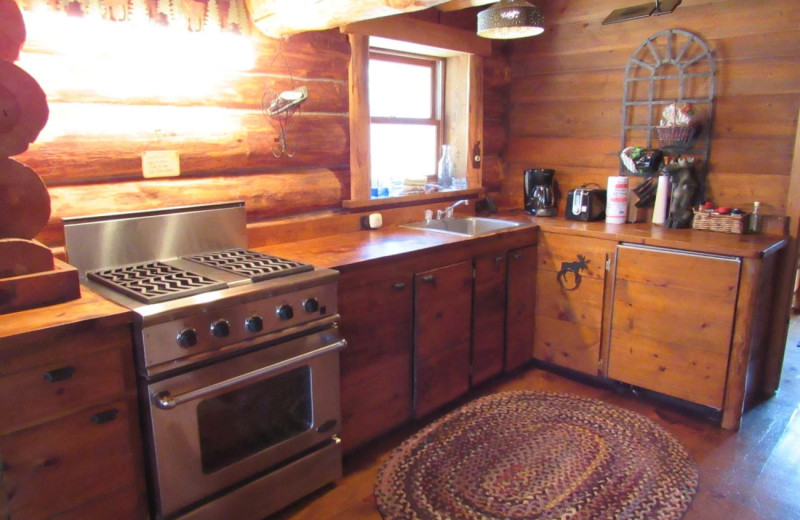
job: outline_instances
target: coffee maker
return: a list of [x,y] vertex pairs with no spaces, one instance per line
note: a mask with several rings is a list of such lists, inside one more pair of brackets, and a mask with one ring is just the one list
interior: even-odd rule
[[557,212],[556,209],[553,187],[554,169],[530,169],[524,171],[524,193],[525,211],[531,215],[540,216],[555,216]]

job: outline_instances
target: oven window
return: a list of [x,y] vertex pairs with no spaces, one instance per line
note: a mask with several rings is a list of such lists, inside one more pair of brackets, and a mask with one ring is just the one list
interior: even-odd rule
[[203,473],[211,473],[310,429],[312,421],[311,375],[309,366],[304,366],[233,391],[201,402],[197,409]]

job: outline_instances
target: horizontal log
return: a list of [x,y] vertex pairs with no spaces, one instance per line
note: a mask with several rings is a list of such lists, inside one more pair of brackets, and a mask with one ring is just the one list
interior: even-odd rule
[[34,169],[45,181],[48,186],[85,182],[134,180],[141,177],[141,153],[150,150],[177,150],[181,157],[181,172],[202,174],[224,171],[271,169],[306,167],[339,167],[348,164],[348,118],[344,115],[309,115],[301,113],[289,120],[287,134],[288,148],[297,152],[294,157],[272,155],[280,125],[255,111],[222,110],[203,107],[141,107],[121,105],[52,104],[50,123],[27,152],[18,156],[19,161]]
[[255,35],[257,46],[257,60],[254,69],[260,71],[280,71],[301,78],[320,78],[346,81],[350,54],[348,39],[335,29],[325,31],[315,31],[292,35],[278,40]]
[[503,152],[507,146],[508,138],[503,120],[484,120],[483,131],[484,129],[484,141],[482,145],[482,152],[487,155],[497,155]]
[[483,106],[483,113],[484,119],[501,119],[505,118],[508,107],[508,88],[499,88],[484,89]]
[[80,69],[68,58],[59,55],[23,52],[21,61],[26,71],[36,78],[47,94],[48,103],[92,103],[138,105],[201,106],[240,109],[260,110],[263,98],[268,89],[278,93],[302,85],[307,87],[309,96],[302,106],[302,110],[314,112],[347,112],[347,81],[342,79],[292,78],[281,67],[269,72],[208,71],[201,70],[185,71],[178,68],[174,70],[175,76],[168,78],[156,71],[151,78],[141,78],[148,73],[110,60],[92,60]]
[[482,185],[488,192],[499,192],[502,188],[502,182],[505,175],[505,165],[501,157],[494,155],[484,155],[482,162]]
[[342,169],[312,169],[245,175],[231,175],[197,179],[182,178],[53,187],[49,189],[52,209],[50,221],[37,239],[51,247],[63,244],[62,218],[69,217],[217,202],[244,201],[248,220],[252,220],[339,208],[342,200],[349,191],[347,171]]

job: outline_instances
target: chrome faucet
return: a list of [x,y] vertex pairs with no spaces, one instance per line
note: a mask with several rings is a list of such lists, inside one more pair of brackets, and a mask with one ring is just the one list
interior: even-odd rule
[[449,206],[443,210],[437,210],[437,220],[444,218],[448,219],[453,218],[453,214],[454,208],[460,205],[469,205],[469,199],[462,199]]

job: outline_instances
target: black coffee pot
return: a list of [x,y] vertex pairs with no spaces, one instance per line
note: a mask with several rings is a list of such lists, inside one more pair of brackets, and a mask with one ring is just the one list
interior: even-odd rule
[[531,215],[540,216],[555,216],[557,212],[556,209],[553,187],[554,169],[530,169],[524,171],[524,193],[525,211]]

